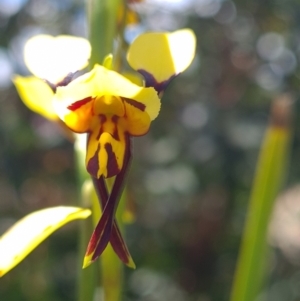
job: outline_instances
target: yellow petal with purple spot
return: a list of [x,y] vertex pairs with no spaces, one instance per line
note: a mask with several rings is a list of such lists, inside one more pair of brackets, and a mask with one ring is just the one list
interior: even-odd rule
[[[182,72],[190,65],[195,55],[196,39],[194,32],[189,29],[184,29],[169,33],[150,32],[142,34],[136,38],[130,46],[127,55],[127,59],[131,67],[145,75],[145,73],[153,77],[157,85],[158,84],[168,81],[173,77]],[[151,82],[147,84],[147,77],[146,82],[147,86],[151,86]],[[156,86],[154,82],[152,86]]]

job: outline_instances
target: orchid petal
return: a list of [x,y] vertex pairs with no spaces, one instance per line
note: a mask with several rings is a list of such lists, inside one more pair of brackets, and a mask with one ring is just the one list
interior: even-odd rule
[[191,63],[195,54],[196,41],[195,34],[189,29],[184,29],[169,33],[148,33],[142,34],[136,38],[130,46],[127,55],[128,62],[132,68],[140,72],[145,78],[146,82],[146,86],[154,86],[157,90],[156,86],[162,85],[161,90],[163,89],[172,78],[185,70]]
[[21,99],[28,108],[37,113],[51,120],[58,120],[58,117],[52,105],[52,100],[54,93],[47,83],[40,79],[35,77],[26,77],[16,76],[13,78],[13,82],[19,94]]
[[156,91],[152,88],[146,88],[138,86],[118,73],[107,69],[99,65],[95,65],[93,70],[79,77],[66,86],[62,87],[58,87],[54,99],[54,105],[60,118],[64,121],[65,116],[69,113],[67,108],[81,99],[101,97],[106,95],[109,96],[117,96],[132,99],[145,105],[145,110],[152,120],[156,118],[160,109],[160,100],[157,95]]
[[87,248],[86,254],[84,260],[83,267],[85,268],[98,258],[102,253],[106,247],[110,239],[111,234],[113,227],[115,212],[125,185],[126,179],[129,169],[131,161],[131,140],[129,136],[125,137],[127,147],[126,152],[124,156],[124,164],[121,171],[117,175],[114,183],[112,189],[109,199],[108,199],[102,215],[93,233]]
[[123,167],[123,163],[126,145],[124,139],[124,133],[120,132],[118,134],[120,140],[116,140],[112,135],[106,132],[101,134],[100,138],[98,138],[98,131],[93,131],[88,140],[86,161],[87,169],[90,174],[96,178],[98,178],[102,175],[107,178],[117,175]]
[[64,120],[65,124],[73,131],[77,133],[83,133],[88,132],[91,128],[94,120],[92,115],[93,105],[93,99],[91,98],[87,98],[78,101],[74,103],[68,107],[68,114],[65,115]]
[[145,111],[145,107],[141,106],[138,105],[141,103],[136,103],[133,101],[129,99],[124,99],[124,103],[126,112],[126,128],[128,133],[133,136],[140,136],[145,135],[148,131],[150,127],[151,121],[149,116]]
[[56,84],[65,78],[70,73],[72,73],[82,69],[87,66],[91,51],[91,47],[88,41],[83,38],[63,35],[55,37],[48,35],[38,35],[29,39],[25,45],[24,52],[24,57],[25,63],[32,74],[33,74],[37,77],[45,79],[52,83]]

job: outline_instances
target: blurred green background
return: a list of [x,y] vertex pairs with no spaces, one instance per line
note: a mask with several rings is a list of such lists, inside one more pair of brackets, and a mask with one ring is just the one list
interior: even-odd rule
[[[135,139],[134,160],[129,179],[129,208],[135,215],[135,222],[127,227],[127,242],[137,266],[135,272],[126,268],[124,301],[226,301],[229,296],[257,158],[263,135],[269,119],[271,101],[284,92],[290,92],[294,97],[294,111],[292,150],[285,192],[277,201],[270,231],[270,241],[273,247],[270,256],[268,280],[257,300],[300,301],[300,188],[299,183],[300,171],[299,106],[300,2],[295,0],[250,1],[204,0],[146,0],[132,6],[140,14],[140,23],[128,26],[125,33],[126,40],[130,41],[138,34],[146,30],[174,30],[188,26],[195,31],[198,39],[197,55],[191,67],[171,83],[164,96],[161,112],[146,136]],[[0,234],[20,218],[32,211],[51,206],[76,204],[77,193],[73,146],[65,137],[58,126],[31,112],[21,102],[11,81],[13,74],[29,75],[23,61],[23,47],[28,38],[39,33],[87,36],[84,0],[0,0]],[[77,222],[73,222],[56,233],[44,242],[18,266],[0,280],[0,301],[75,300],[76,278]]]

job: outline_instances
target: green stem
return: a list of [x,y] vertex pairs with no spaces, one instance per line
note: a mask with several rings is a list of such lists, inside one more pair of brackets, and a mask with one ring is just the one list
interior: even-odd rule
[[126,4],[126,0],[122,0],[124,1],[120,1],[120,5],[122,5],[123,14],[121,20],[119,20],[119,31],[117,39],[117,45],[116,50],[114,56],[113,65],[113,69],[119,72],[122,70],[122,57],[126,44],[124,37],[124,32],[128,13],[128,9]]
[[[78,269],[78,284],[77,291],[78,289],[77,301],[93,301],[96,286],[95,277],[96,270],[94,265],[82,270],[82,264],[86,249],[92,230],[93,225],[90,218],[85,220],[81,221],[80,226],[79,236],[79,240]],[[89,180],[89,176],[86,171],[85,164],[85,142],[81,140],[83,138],[78,136],[75,145],[76,166],[77,168],[78,185],[80,188],[80,195],[79,206],[84,207],[91,207],[91,197],[92,185],[90,182],[90,187],[86,187]]]
[[95,265],[92,265],[86,269],[82,269],[82,264],[86,249],[90,237],[90,233],[93,231],[91,220],[83,220],[80,226],[79,239],[78,269],[79,274],[78,281],[78,301],[94,301],[94,296],[96,285],[95,277],[96,273]]
[[[110,243],[101,256],[101,275],[104,292],[105,301],[121,301],[122,299],[123,284],[124,270],[124,265],[117,256],[114,252]],[[122,222],[122,215],[124,211],[125,207],[126,197],[126,192],[124,191],[121,197],[116,216],[116,220],[118,220],[119,229],[122,231],[125,225]]]
[[272,121],[266,132],[257,165],[256,173],[252,189],[244,233],[231,296],[231,301],[254,301],[259,292],[266,274],[266,269],[268,261],[268,252],[267,235],[268,225],[273,206],[274,201],[281,187],[284,180],[289,151],[291,131],[290,125],[291,99],[286,95],[284,95],[274,102],[272,109]]
[[[122,0],[87,0],[87,9],[89,28],[89,39],[92,47],[92,51],[90,61],[90,69],[97,63],[101,65],[107,55],[114,52],[114,42],[117,36],[118,20],[118,11],[122,6]],[[111,246],[109,245],[102,255],[100,268],[102,285],[104,290],[104,295],[105,301],[117,301],[121,300],[121,294],[123,283],[123,265],[113,252]],[[93,200],[93,220],[95,226],[100,218],[100,207],[95,192]],[[122,208],[120,207],[117,212],[122,213]],[[120,53],[117,48],[121,45],[117,45],[116,53]],[[123,31],[119,34],[123,35]],[[113,65],[115,68],[115,64],[113,61]]]
[[101,65],[106,55],[113,53],[113,46],[114,40],[116,36],[118,20],[118,10],[121,4],[121,0],[87,0],[87,8],[89,27],[89,39],[92,47],[92,51],[90,61],[90,69],[97,63]]

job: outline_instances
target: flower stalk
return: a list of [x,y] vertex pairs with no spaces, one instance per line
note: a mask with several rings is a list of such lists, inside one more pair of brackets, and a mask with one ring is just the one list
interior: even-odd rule
[[110,53],[113,53],[113,46],[117,31],[117,23],[118,9],[122,4],[122,0],[88,0],[87,3],[88,28],[89,32],[89,39],[92,47],[92,51],[90,61],[90,69],[96,64],[101,64],[106,56]]
[[[96,287],[96,266],[92,265],[87,269],[82,269],[82,259],[84,256],[91,232],[93,228],[93,222],[90,219],[83,221],[80,225],[78,243],[78,262],[77,267],[78,271],[77,284],[77,301],[93,301]],[[78,192],[79,194],[79,205],[83,207],[92,207],[92,216],[94,216],[95,212],[93,204],[93,190],[92,185],[89,181],[90,177],[86,170],[85,165],[85,139],[77,135],[75,144],[74,149],[75,151],[76,161],[77,181],[80,188]]]
[[[122,4],[122,0],[87,0],[87,12],[89,27],[89,38],[92,49],[89,65],[91,70],[95,64],[101,64],[109,54],[114,54],[114,43],[117,33],[117,23],[118,9]],[[100,262],[100,272],[105,301],[117,301],[121,300],[121,295],[123,284],[123,265],[114,253],[110,245],[102,255],[102,259]],[[97,189],[97,180],[93,178],[94,186],[96,189],[96,194],[102,206],[102,210],[104,209],[109,197],[109,193],[106,186],[105,180],[102,175],[98,181],[98,185],[102,185],[101,189]],[[93,210],[93,218],[94,226],[96,226],[100,217],[100,210]],[[118,227],[115,221],[112,224],[112,231],[119,231]],[[97,200],[93,199],[94,207]],[[121,49],[115,51],[120,54]],[[115,246],[113,242],[111,246]],[[129,252],[126,248],[125,252]],[[119,34],[123,35],[123,32]],[[130,256],[126,258],[131,258]]]

